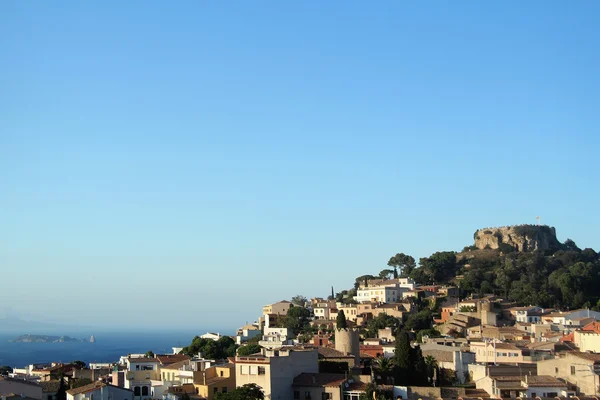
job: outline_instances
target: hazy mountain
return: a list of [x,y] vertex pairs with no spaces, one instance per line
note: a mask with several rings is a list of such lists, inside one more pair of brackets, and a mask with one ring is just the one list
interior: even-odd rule
[[45,322],[24,320],[14,316],[6,316],[4,317],[0,317],[0,333],[17,333],[21,334],[32,333],[48,333],[61,332],[67,330],[71,331],[75,329],[79,330],[79,329],[85,328],[72,325]]

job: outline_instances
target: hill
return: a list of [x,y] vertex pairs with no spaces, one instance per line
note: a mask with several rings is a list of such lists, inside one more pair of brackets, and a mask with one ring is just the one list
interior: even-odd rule
[[486,228],[478,230],[474,233],[475,244],[458,253],[450,251],[437,252],[428,257],[420,258],[419,267],[412,270],[409,275],[419,284],[442,283],[454,283],[460,288],[461,296],[473,294],[495,294],[525,305],[535,304],[545,307],[568,308],[592,307],[600,308],[600,264],[599,254],[592,249],[580,249],[570,238],[563,243],[557,241],[555,228],[546,226],[521,225],[501,228]]

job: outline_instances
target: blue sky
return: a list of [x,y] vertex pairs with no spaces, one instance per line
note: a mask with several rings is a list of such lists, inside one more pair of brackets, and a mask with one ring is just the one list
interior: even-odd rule
[[9,1],[0,3],[0,258],[3,283],[0,296],[5,311],[28,318],[117,327],[233,328],[257,317],[263,305],[301,293],[310,297],[351,286],[355,276],[380,271],[396,251],[424,257],[438,250],[458,250],[472,243],[473,232],[481,227],[534,222],[536,216],[556,228],[560,240],[572,238],[582,247],[599,248],[598,161],[600,102],[599,2],[461,2],[196,2],[67,2],[60,4]]

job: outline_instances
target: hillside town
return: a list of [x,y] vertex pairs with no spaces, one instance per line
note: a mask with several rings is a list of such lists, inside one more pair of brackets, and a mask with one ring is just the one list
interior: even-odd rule
[[390,271],[387,277],[358,279],[355,288],[323,298],[306,299],[302,296],[265,305],[254,323],[241,326],[235,336],[207,333],[196,337],[188,347],[173,347],[172,354],[126,354],[110,363],[66,363],[36,364],[14,369],[0,379],[1,400],[59,400],[66,395],[66,400],[204,400],[249,398],[309,400],[412,399],[557,398],[597,398],[600,384],[600,312],[588,309],[559,310],[533,305],[524,306],[495,295],[460,297],[459,287],[449,285],[418,285],[411,279]]

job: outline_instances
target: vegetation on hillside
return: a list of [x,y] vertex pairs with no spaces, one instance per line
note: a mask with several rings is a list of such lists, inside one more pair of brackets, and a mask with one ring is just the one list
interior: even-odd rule
[[226,359],[224,358],[235,356],[236,352],[237,346],[232,338],[227,336],[224,336],[215,341],[211,339],[201,338],[199,336],[195,336],[190,345],[183,348],[184,349],[180,352],[189,356],[194,356],[199,353],[204,357],[211,359]]
[[458,257],[455,252],[438,252],[420,259],[420,266],[412,271],[410,276],[419,284],[442,283],[456,283],[461,290],[461,296],[495,294],[524,305],[536,304],[545,307],[567,308],[571,309],[583,307],[600,308],[600,292],[596,290],[600,284],[600,255],[591,249],[580,250],[570,238],[557,251],[533,252],[517,252],[510,246],[496,250],[475,250],[470,248]]

